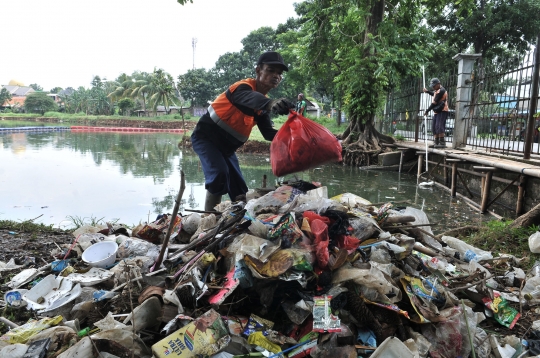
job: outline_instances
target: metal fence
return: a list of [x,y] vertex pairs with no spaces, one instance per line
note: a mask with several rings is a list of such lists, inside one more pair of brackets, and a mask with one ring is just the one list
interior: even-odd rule
[[[539,97],[532,99],[532,89],[535,53],[532,51],[523,56],[492,61],[477,60],[473,72],[471,101],[465,116],[466,144],[476,149],[483,148],[488,151],[524,153],[527,124],[532,100],[538,103]],[[432,97],[422,92],[422,79],[413,78],[402,81],[388,96],[383,117],[379,128],[383,133],[418,141],[423,141],[427,134],[427,139],[432,141],[432,112],[424,119],[423,112],[430,104]],[[438,77],[448,93],[450,111],[446,128],[447,142],[452,142],[454,133],[456,93],[457,89],[457,66],[447,74],[434,74],[426,75],[426,82],[433,77]],[[540,119],[536,119],[533,135],[532,153],[540,153],[540,136],[537,129],[540,125]]]
[[[539,97],[532,99],[532,85],[534,66],[534,50],[524,56],[493,61],[476,61],[474,70],[475,76],[472,82],[473,87],[471,103],[466,114],[467,145],[477,148],[485,148],[490,151],[523,153],[525,148],[526,130],[532,100],[537,102]],[[538,130],[534,129],[532,153],[539,153],[538,139]],[[535,128],[539,127],[538,120]]]
[[388,96],[381,128],[383,133],[414,140],[424,140],[427,134],[428,141],[433,139],[432,128],[432,112],[424,118],[424,112],[430,105],[433,97],[428,94],[423,92],[424,87],[428,88],[429,82],[431,78],[436,77],[441,81],[441,85],[448,91],[448,104],[450,112],[447,129],[448,135],[452,136],[453,132],[454,114],[454,109],[456,97],[457,65],[456,68],[445,74],[435,74],[430,76],[426,75],[425,81],[428,83],[423,84],[423,79],[418,79],[412,78],[401,82]]

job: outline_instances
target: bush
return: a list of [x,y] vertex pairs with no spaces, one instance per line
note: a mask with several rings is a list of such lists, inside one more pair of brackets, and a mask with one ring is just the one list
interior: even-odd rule
[[188,112],[184,114],[184,118],[187,119],[191,119],[191,114]]
[[181,119],[181,116],[177,114],[176,115],[175,114],[173,118],[176,119]]

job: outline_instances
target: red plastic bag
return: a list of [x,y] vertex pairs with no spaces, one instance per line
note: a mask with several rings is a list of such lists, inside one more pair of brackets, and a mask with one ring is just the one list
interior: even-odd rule
[[282,176],[292,173],[302,171],[327,162],[338,162],[342,160],[342,150],[341,145],[334,135],[325,127],[306,118],[293,111],[291,111],[287,120],[279,130],[271,144],[270,150],[272,171],[277,177]]
[[320,268],[324,268],[328,265],[329,257],[329,253],[328,249],[329,243],[328,230],[328,226],[322,221],[318,219],[314,219],[310,224],[311,230],[315,237],[314,245],[316,250],[315,255],[317,259],[318,264]]

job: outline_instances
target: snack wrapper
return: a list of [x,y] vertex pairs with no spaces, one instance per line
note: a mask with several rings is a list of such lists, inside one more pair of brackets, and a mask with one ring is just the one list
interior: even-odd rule
[[340,323],[340,319],[332,314],[331,310],[330,303],[332,296],[325,295],[325,296],[314,296],[313,317],[313,332],[341,332]]
[[509,306],[508,302],[502,297],[499,292],[493,291],[494,298],[486,297],[482,299],[486,307],[493,311],[495,320],[502,325],[512,329],[517,321],[521,316],[519,312],[513,308]]

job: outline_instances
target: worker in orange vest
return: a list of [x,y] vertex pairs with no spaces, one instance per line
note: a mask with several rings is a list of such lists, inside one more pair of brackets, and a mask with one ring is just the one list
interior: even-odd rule
[[191,137],[193,148],[200,158],[205,178],[206,197],[205,204],[205,211],[212,211],[216,205],[220,203],[223,194],[228,194],[232,201],[244,200],[248,189],[239,166],[238,160],[235,153],[249,138],[252,129],[256,124],[265,140],[272,141],[278,131],[273,128],[269,113],[287,114],[294,104],[284,98],[273,100],[267,97],[270,90],[276,88],[282,80],[282,73],[289,70],[280,54],[276,52],[265,52],[259,57],[256,67],[256,77],[242,80],[235,83],[213,101],[208,110],[200,119]]

